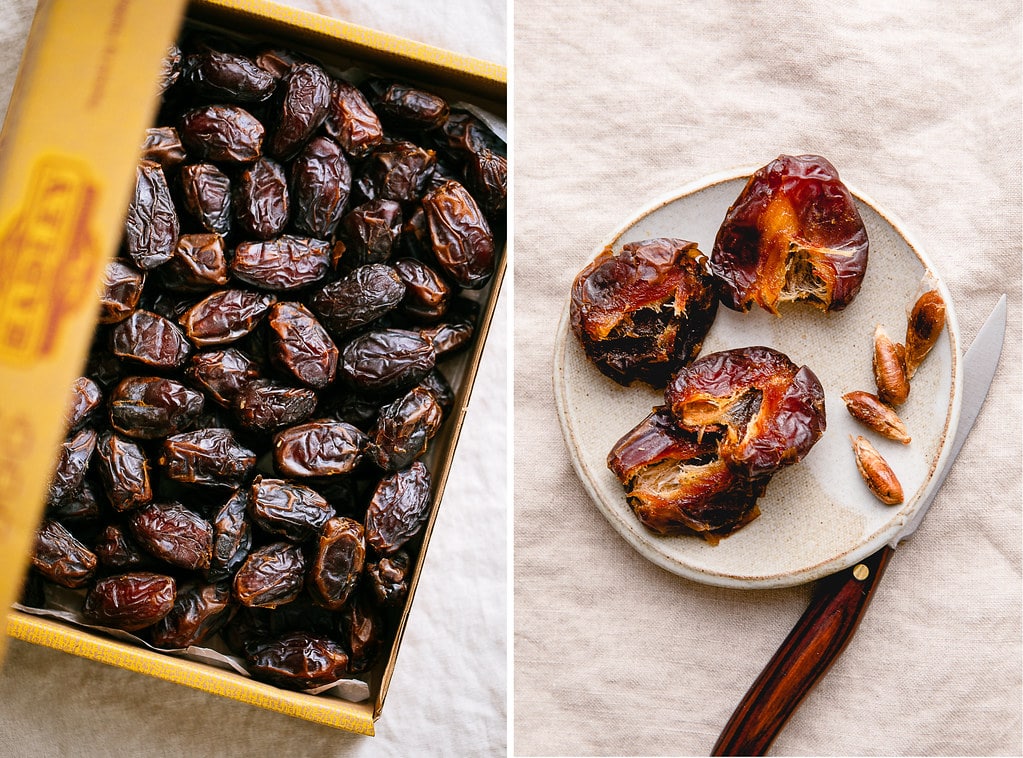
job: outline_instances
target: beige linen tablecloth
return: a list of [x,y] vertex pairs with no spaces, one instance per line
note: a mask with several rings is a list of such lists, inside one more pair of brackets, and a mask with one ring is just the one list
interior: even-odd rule
[[[0,756],[318,756],[456,756],[504,754],[506,744],[507,554],[506,499],[508,298],[501,299],[480,370],[383,713],[374,738],[356,736],[11,639],[0,681]],[[439,4],[406,3],[399,0],[296,0],[290,4],[488,60],[506,64],[506,8],[503,0],[469,0]],[[30,0],[0,0],[0,113],[5,111],[35,4]]]
[[515,312],[514,743],[516,755],[706,755],[738,701],[806,607],[812,587],[758,591],[722,590],[678,578],[644,560],[612,529],[586,495],[568,459],[558,423],[551,387],[554,332],[574,274],[590,259],[596,245],[638,210],[686,184],[731,167],[765,164],[780,153],[827,155],[845,179],[901,218],[935,263],[951,290],[966,345],[1003,292],[1009,295],[1009,329],[990,398],[922,529],[896,553],[856,637],[823,682],[811,693],[774,745],[775,755],[1018,755],[1021,751],[1020,391],[1021,100],[1020,5],[1008,0],[956,6],[927,0],[830,2],[737,0],[552,2],[515,2]]

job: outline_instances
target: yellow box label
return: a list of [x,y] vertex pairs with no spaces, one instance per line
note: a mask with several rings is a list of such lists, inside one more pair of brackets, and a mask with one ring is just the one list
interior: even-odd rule
[[30,173],[25,197],[7,229],[0,232],[0,302],[0,363],[23,365],[46,359],[53,350],[62,322],[86,301],[93,302],[96,296],[80,285],[92,280],[94,268],[100,259],[94,236],[89,232],[91,215],[99,190],[99,184],[91,179],[86,165],[70,157],[47,156],[39,160]]

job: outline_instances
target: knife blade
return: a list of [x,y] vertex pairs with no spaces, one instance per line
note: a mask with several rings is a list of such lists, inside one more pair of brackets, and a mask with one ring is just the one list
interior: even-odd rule
[[1003,343],[1006,323],[1006,295],[1002,296],[963,357],[963,394],[958,425],[946,462],[929,494],[906,525],[892,541],[874,554],[853,566],[820,581],[809,606],[735,710],[715,744],[711,755],[763,755],[814,684],[821,679],[852,638],[896,546],[915,532],[933,501],[975,422],[995,374]]

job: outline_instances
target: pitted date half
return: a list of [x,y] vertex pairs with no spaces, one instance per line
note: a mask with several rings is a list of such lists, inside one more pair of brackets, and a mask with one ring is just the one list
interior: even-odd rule
[[317,602],[332,610],[339,610],[343,608],[363,571],[366,554],[365,536],[363,525],[349,518],[335,517],[328,521],[321,532],[312,564],[307,579],[307,585]]
[[190,152],[204,160],[217,162],[246,163],[256,160],[262,155],[265,130],[260,121],[243,108],[229,105],[211,105],[190,110],[183,115],[179,131],[183,141]]
[[330,267],[331,255],[330,244],[324,240],[290,235],[283,235],[275,239],[259,242],[242,242],[235,248],[235,255],[230,267],[232,274],[238,279],[259,288],[275,292],[288,292],[300,289],[323,279]]
[[183,206],[208,232],[226,235],[231,231],[232,201],[231,180],[219,168],[209,163],[197,163],[184,166],[180,169],[179,176]]
[[249,514],[255,524],[265,531],[295,541],[302,541],[318,534],[330,518],[335,515],[334,510],[321,495],[311,488],[284,480],[257,477],[252,486],[249,502]]
[[716,237],[710,263],[711,270],[721,283],[721,302],[735,310],[745,312],[755,303],[775,315],[781,302],[804,302],[826,311],[841,310],[851,303],[861,287],[867,263],[869,245],[866,230],[853,198],[831,163],[818,155],[781,156],[755,172],[728,211]]
[[665,392],[665,398],[678,424],[690,432],[719,437],[718,452],[730,467],[749,477],[769,475],[802,459],[826,429],[825,393],[815,374],[806,366],[798,367],[785,355],[770,348],[757,346],[720,352],[703,356],[675,374]]
[[112,433],[107,433],[100,436],[96,449],[98,463],[97,467],[108,498],[115,510],[126,511],[140,506],[152,500],[153,495],[149,474],[149,464],[145,453],[139,445],[132,441]]
[[368,264],[355,269],[345,277],[327,285],[314,295],[311,301],[312,307],[321,318],[324,325],[336,337],[343,338],[346,334],[372,322],[396,309],[405,296],[406,288],[393,268],[382,264]]
[[87,620],[94,624],[122,629],[128,631],[135,631],[155,624],[172,610],[176,595],[176,582],[171,576],[149,572],[131,572],[98,580],[87,595],[83,608],[83,614]]
[[212,553],[208,576],[210,581],[219,581],[232,577],[250,553],[253,542],[253,534],[251,524],[247,516],[249,488],[241,488],[234,492],[212,519],[213,533]]
[[277,368],[303,384],[316,389],[324,389],[335,380],[339,355],[338,348],[321,324],[307,308],[299,303],[279,302],[270,308],[268,320],[270,339],[270,360]]
[[480,289],[489,281],[495,271],[495,249],[494,240],[488,224],[472,195],[458,181],[448,181],[423,196],[422,204],[428,220],[434,256],[441,267],[459,286],[470,289]]
[[256,462],[256,454],[239,443],[231,430],[224,428],[205,428],[170,436],[164,441],[159,462],[166,475],[176,481],[189,484],[236,486],[246,481]]
[[310,389],[289,386],[272,380],[256,380],[245,385],[238,393],[234,408],[240,423],[248,429],[263,432],[271,432],[277,429],[304,421],[315,411],[318,400],[316,393]]
[[431,343],[416,332],[397,329],[384,329],[368,332],[353,339],[342,351],[340,373],[347,383],[355,389],[371,393],[397,392],[415,385],[433,369],[436,362],[436,354]]
[[125,320],[138,306],[145,282],[145,274],[126,261],[114,260],[107,264],[104,273],[100,299],[99,324],[113,324]]
[[154,502],[143,506],[132,513],[129,522],[131,532],[137,543],[150,554],[171,565],[190,570],[209,569],[212,551],[213,529],[210,523],[194,512],[177,503],[158,503]]
[[74,588],[82,587],[93,577],[97,564],[97,556],[78,540],[60,523],[51,519],[45,519],[37,532],[34,552],[31,558],[32,567],[48,580],[65,587]]
[[339,145],[331,139],[324,137],[316,137],[307,144],[292,162],[290,170],[290,184],[294,209],[294,226],[300,233],[323,239],[329,239],[338,225],[347,204],[352,184],[352,171]]
[[337,141],[348,155],[356,158],[361,157],[383,141],[383,132],[378,116],[372,109],[363,94],[351,84],[341,79],[334,80],[327,116],[323,124],[325,132]]
[[192,348],[181,329],[171,321],[150,311],[136,310],[114,327],[111,337],[111,344],[114,354],[154,368],[169,369],[180,367],[189,358]]
[[158,622],[151,632],[151,642],[158,647],[170,649],[182,649],[192,645],[198,645],[214,634],[229,621],[235,609],[231,602],[231,588],[228,582],[212,584],[193,583],[178,589],[173,609]]
[[570,311],[572,329],[588,356],[601,372],[625,386],[638,379],[657,387],[664,387],[672,373],[697,355],[717,313],[717,299],[712,279],[704,267],[706,260],[695,244],[684,240],[660,238],[625,244],[619,253],[608,247],[578,274],[573,284]]
[[420,531],[428,516],[431,502],[431,478],[428,470],[420,460],[408,467],[382,479],[375,490],[365,515],[366,540],[380,555],[388,555],[395,552]]
[[259,678],[287,689],[301,690],[331,683],[345,677],[348,672],[348,655],[340,645],[327,638],[316,637],[304,632],[294,632],[258,646],[246,660],[250,668]]
[[182,316],[180,321],[189,340],[201,347],[226,344],[237,340],[251,332],[276,300],[273,295],[229,288],[210,295],[187,310]]
[[314,477],[333,476],[350,473],[362,460],[367,437],[357,428],[342,421],[316,421],[293,426],[278,433],[274,439],[274,468],[280,475],[295,477]]
[[138,164],[134,193],[129,204],[125,225],[125,241],[128,253],[138,267],[145,270],[156,267],[170,259],[180,228],[176,209],[161,166],[155,162],[144,160]]
[[300,548],[287,542],[275,542],[254,551],[247,557],[238,570],[233,581],[233,595],[242,605],[252,608],[273,608],[294,601],[303,589],[306,563]]
[[268,158],[262,157],[249,164],[240,174],[233,188],[234,217],[238,228],[245,235],[261,240],[268,240],[280,234],[288,222],[291,204],[289,191],[284,171],[280,164]]
[[128,436],[143,439],[155,439],[184,431],[197,421],[202,412],[204,402],[202,394],[176,381],[159,377],[142,377],[135,376],[122,379],[111,395],[110,402],[110,424],[119,432]]
[[381,408],[374,426],[370,434],[370,453],[377,466],[386,471],[396,471],[407,467],[416,459],[425,453],[430,439],[437,433],[443,420],[443,411],[434,394],[427,389],[417,386],[404,396]]

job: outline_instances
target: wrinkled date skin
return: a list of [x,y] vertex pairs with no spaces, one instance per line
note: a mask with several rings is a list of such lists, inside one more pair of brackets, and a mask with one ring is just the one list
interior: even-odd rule
[[237,289],[229,289],[214,293],[188,309],[182,316],[180,321],[189,340],[199,347],[228,344],[250,333],[264,316],[276,299],[273,295]]
[[463,349],[468,347],[475,333],[475,325],[478,318],[478,306],[473,302],[460,297],[448,312],[447,317],[442,323],[419,329],[420,335],[432,344],[438,359],[442,359]]
[[229,583],[224,582],[216,584],[191,584],[178,589],[175,602],[171,611],[153,627],[150,635],[152,643],[158,647],[170,649],[180,649],[200,644],[226,624],[234,613],[235,608],[231,603],[231,589]]
[[357,206],[344,216],[343,224],[348,242],[344,259],[354,265],[386,262],[391,257],[394,246],[402,231],[402,213],[400,203],[389,199],[375,199]]
[[122,570],[142,567],[151,561],[148,557],[135,542],[125,529],[115,524],[108,526],[101,532],[94,545],[93,549],[100,563],[106,568]]
[[215,582],[231,578],[250,553],[253,542],[253,534],[251,524],[247,517],[249,494],[248,488],[239,488],[225,503],[212,519],[213,534],[212,553],[208,575],[208,579]]
[[369,264],[355,269],[344,278],[327,285],[314,295],[311,301],[312,308],[321,318],[324,325],[335,337],[342,338],[347,334],[380,318],[398,307],[406,293],[406,288],[394,269],[382,264]]
[[291,235],[283,235],[275,239],[262,242],[243,242],[236,247],[235,256],[230,266],[231,272],[237,279],[259,288],[274,292],[288,292],[300,289],[321,280],[329,271],[331,256],[330,245],[326,241]]
[[255,524],[266,532],[297,541],[301,541],[319,534],[327,521],[335,515],[334,510],[321,495],[311,488],[284,480],[257,477],[252,486],[249,503],[249,514]]
[[146,136],[142,146],[141,157],[144,161],[151,161],[159,164],[165,169],[179,165],[185,159],[186,154],[178,133],[174,127],[154,127],[146,130]]
[[99,324],[113,324],[125,320],[138,306],[145,282],[145,274],[126,261],[114,260],[107,264],[104,274],[100,299]]
[[210,523],[194,512],[177,503],[154,503],[146,505],[133,512],[129,521],[131,532],[137,543],[150,554],[171,565],[190,570],[209,569],[212,551],[213,529]]
[[373,596],[382,607],[394,607],[403,602],[408,592],[408,578],[411,567],[411,560],[407,552],[399,551],[390,556],[383,557],[376,561],[366,565],[366,572]]
[[142,159],[137,168],[135,190],[129,206],[125,224],[125,240],[128,254],[139,268],[145,270],[154,268],[170,259],[180,228],[177,212],[162,167],[157,163]]
[[204,404],[203,395],[174,380],[157,377],[140,377],[134,376],[123,379],[111,395],[109,403],[111,425],[119,432],[128,436],[143,439],[155,439],[184,431],[197,421],[202,412]]
[[278,302],[270,309],[268,320],[270,336],[270,359],[279,370],[301,383],[315,389],[323,389],[333,382],[336,376],[339,352],[331,337],[311,312],[300,303]]
[[224,428],[205,428],[170,436],[164,442],[159,461],[162,469],[171,479],[188,484],[236,486],[246,481],[256,462],[256,454],[239,443],[231,430]]
[[746,313],[753,303],[776,315],[782,302],[804,302],[825,311],[840,311],[850,304],[860,289],[867,265],[869,245],[866,230],[853,199],[831,163],[817,155],[781,156],[755,172],[728,211],[717,235],[709,266],[721,284],[721,300],[729,308]]
[[589,358],[603,374],[626,386],[638,379],[659,388],[665,386],[671,374],[697,355],[716,315],[717,299],[712,279],[705,269],[705,258],[694,243],[683,240],[660,238],[625,244],[618,254],[608,247],[578,274],[573,283],[570,310],[571,326]]
[[402,202],[415,201],[427,187],[436,165],[436,153],[432,150],[426,149],[407,141],[384,142],[369,154],[364,172],[355,185],[367,200],[383,199]]
[[382,479],[374,492],[365,516],[366,540],[380,555],[388,555],[395,552],[420,531],[428,516],[431,502],[430,486],[431,480],[430,473],[421,461],[416,461],[409,467]]
[[304,421],[315,411],[318,400],[315,391],[307,388],[293,387],[269,380],[257,380],[245,385],[239,393],[235,403],[235,411],[240,423],[246,428],[262,432],[271,432],[279,428]]
[[255,676],[287,689],[301,690],[331,683],[345,677],[349,670],[347,653],[339,644],[326,638],[316,637],[303,632],[294,632],[260,645],[246,660]]
[[94,574],[97,564],[97,556],[78,540],[60,523],[51,519],[45,519],[36,536],[35,548],[31,560],[32,567],[48,580],[65,587],[76,588],[84,586]]
[[259,240],[268,240],[280,234],[288,222],[290,209],[290,198],[286,177],[279,163],[265,157],[257,159],[243,170],[234,186],[234,217],[237,228],[241,233]]
[[508,172],[507,159],[503,156],[485,149],[477,153],[473,153],[465,166],[465,186],[479,199],[479,204],[489,221],[493,223],[502,219],[506,209]]
[[338,142],[349,156],[356,158],[362,157],[383,141],[383,131],[379,118],[370,106],[364,95],[354,86],[343,80],[335,80],[333,86],[327,114],[323,127],[327,134]]
[[95,414],[102,404],[102,391],[98,384],[88,377],[78,377],[72,385],[72,391],[68,409],[65,415],[66,423],[69,432],[75,432]]
[[131,572],[98,580],[87,595],[82,612],[89,622],[102,626],[112,627],[128,631],[135,631],[155,624],[172,610],[176,595],[176,582],[171,576],[150,572]]
[[192,351],[192,347],[184,333],[177,325],[165,318],[149,311],[136,310],[126,319],[115,326],[112,332],[111,343],[114,354],[154,368],[169,369],[180,367],[188,358]]
[[329,520],[320,535],[315,555],[307,579],[307,585],[317,602],[333,611],[343,608],[363,571],[366,554],[365,536],[363,525],[349,518],[337,517]]
[[450,110],[447,102],[442,98],[432,93],[421,90],[402,83],[394,83],[373,78],[366,84],[371,94],[371,103],[374,109],[385,122],[400,128],[431,129],[441,126],[447,120]]
[[294,205],[294,226],[300,233],[323,239],[329,239],[338,225],[347,204],[352,184],[352,174],[351,169],[339,145],[327,137],[318,137],[311,140],[291,164],[290,183]]
[[223,350],[206,351],[195,354],[187,371],[188,378],[208,394],[215,402],[224,407],[231,407],[244,387],[249,383],[259,378],[259,369],[251,358],[237,348],[228,348]]
[[256,608],[273,608],[294,601],[303,589],[306,563],[300,548],[287,542],[275,542],[254,551],[245,559],[235,576],[233,584],[233,596],[244,606]]
[[324,120],[329,110],[332,85],[330,77],[317,65],[310,63],[301,63],[292,67],[284,82],[280,86],[283,91],[277,115],[277,124],[269,145],[270,155],[283,159],[292,157]]
[[90,461],[96,448],[98,436],[94,430],[86,428],[79,431],[67,439],[60,448],[57,465],[49,489],[49,502],[57,504],[71,496],[82,487]]
[[426,452],[429,441],[438,431],[443,420],[443,410],[433,393],[423,387],[416,387],[404,396],[381,408],[375,424],[370,434],[370,451],[375,464],[385,471],[396,471],[406,467]]
[[432,370],[436,362],[436,354],[431,343],[416,332],[397,329],[384,329],[365,333],[349,342],[342,352],[340,373],[349,385],[356,389],[371,393],[397,392],[416,384]]
[[490,228],[472,195],[458,181],[448,181],[425,195],[422,201],[429,225],[433,252],[439,265],[459,286],[469,289],[482,288],[493,276],[495,263],[495,244]]
[[144,451],[138,444],[118,435],[108,433],[101,436],[96,446],[97,466],[107,497],[116,511],[128,511],[152,500],[153,494],[150,482],[148,459]]
[[101,514],[99,502],[94,485],[87,478],[78,489],[58,501],[47,501],[46,512],[50,517],[57,519],[66,524],[74,525],[79,524],[92,525],[99,519]]
[[674,421],[669,410],[662,405],[616,443],[608,457],[608,466],[625,488],[627,501],[642,524],[655,533],[668,535],[697,534],[712,544],[760,515],[757,500],[765,490],[770,477],[748,478],[733,471],[717,453],[717,443],[710,434],[703,437],[680,428]]
[[231,230],[232,204],[232,191],[230,178],[211,163],[198,163],[184,166],[179,173],[179,179],[183,205],[187,212],[209,232],[226,236]]
[[158,269],[163,286],[169,290],[182,293],[205,292],[220,286],[226,285],[228,281],[224,242],[223,236],[217,234],[187,234],[179,237],[175,246],[172,258]]
[[379,653],[382,642],[382,620],[377,610],[360,596],[355,596],[342,612],[342,628],[345,643],[350,653],[350,668],[353,673],[361,673],[367,670]]
[[350,473],[362,460],[367,438],[359,429],[342,421],[316,421],[291,427],[277,434],[274,439],[274,468],[281,475],[295,477],[313,477],[332,476]]
[[398,277],[404,285],[404,298],[401,304],[403,312],[413,318],[429,322],[437,321],[445,315],[451,299],[452,289],[439,273],[420,261],[413,258],[403,258],[394,262],[393,267]]
[[197,96],[215,101],[222,100],[233,102],[257,102],[265,100],[273,94],[277,81],[275,77],[260,67],[251,59],[234,53],[210,50],[189,56],[186,65],[186,80],[191,89]]
[[265,130],[261,122],[243,108],[229,105],[211,105],[192,110],[184,114],[179,129],[182,139],[189,151],[205,161],[236,163],[246,163],[254,161],[262,155]]
[[718,454],[731,468],[749,477],[771,475],[781,468],[800,461],[826,430],[825,392],[815,374],[806,366],[798,367],[785,355],[770,348],[757,346],[713,353],[702,357],[677,373],[665,390],[665,398],[678,424],[691,433],[719,435]]

